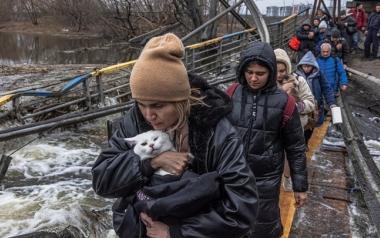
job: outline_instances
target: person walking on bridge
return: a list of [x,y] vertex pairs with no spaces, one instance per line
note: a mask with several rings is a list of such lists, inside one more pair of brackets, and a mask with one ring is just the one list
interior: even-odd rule
[[316,109],[313,116],[308,118],[309,120],[304,129],[304,133],[306,144],[308,144],[308,142],[313,133],[314,127],[318,127],[321,126],[324,120],[324,103],[326,102],[330,108],[335,106],[336,102],[333,91],[325,77],[320,71],[319,66],[315,57],[311,51],[308,51],[304,56],[297,65],[297,68],[295,74],[299,75],[305,78],[315,98],[316,102]]
[[283,232],[280,215],[279,200],[281,181],[284,165],[284,153],[286,152],[292,174],[293,190],[297,207],[302,206],[306,201],[307,196],[306,192],[308,188],[305,148],[302,126],[294,98],[276,86],[277,68],[276,57],[272,48],[268,43],[260,42],[252,42],[242,51],[239,64],[236,72],[238,83],[232,93],[228,90],[233,102],[233,109],[228,117],[232,123],[238,130],[243,140],[247,161],[255,176],[259,195],[259,212],[256,225],[253,234],[249,237],[260,238],[279,238]]
[[[276,56],[277,66],[277,80],[278,86],[282,89],[289,95],[293,96],[296,100],[296,107],[300,115],[301,125],[304,130],[308,122],[309,115],[315,110],[315,102],[314,97],[304,77],[298,75],[292,74],[291,62],[289,57],[285,50],[281,49],[275,49],[274,52]],[[284,176],[283,180],[284,190],[288,192],[292,191],[292,185],[290,177],[291,175],[287,159],[285,161],[284,172]]]
[[301,42],[297,57],[298,57],[298,59],[302,58],[305,53],[310,50],[314,50],[315,44],[316,33],[312,27],[311,24],[307,23],[304,23],[297,29],[296,34],[297,37],[300,41]]
[[368,17],[367,16],[366,12],[365,12],[363,4],[359,2],[359,3],[356,4],[356,7],[349,10],[349,13],[352,13],[356,21],[357,32],[353,35],[353,39],[354,49],[356,50],[360,50],[359,45],[360,42],[362,42],[362,36],[364,33],[367,26]]
[[364,52],[364,56],[372,60],[377,58],[378,50],[379,46],[380,32],[380,3],[377,3],[376,7],[376,11],[369,16],[368,21],[368,27],[367,31],[365,31],[366,38],[364,44],[365,47]]
[[274,52],[276,56],[277,66],[277,80],[278,86],[290,95],[296,99],[296,105],[297,109],[300,114],[300,118],[303,129],[307,123],[308,119],[308,114],[315,110],[315,104],[314,97],[311,91],[309,86],[306,81],[305,78],[299,75],[292,74],[292,68],[290,59],[288,55],[285,50],[281,49],[275,49]]
[[346,91],[348,86],[348,82],[347,75],[341,60],[337,57],[331,55],[331,44],[327,43],[323,43],[321,46],[321,55],[317,59],[318,64],[320,70],[326,78],[329,84],[330,88],[332,88],[336,96],[340,95],[339,94],[339,90]]
[[[92,167],[93,187],[97,194],[110,198],[118,198],[113,207],[114,228],[120,237],[127,238],[148,237],[152,238],[215,237],[241,238],[253,229],[256,219],[258,202],[255,179],[246,161],[243,145],[237,131],[226,118],[232,107],[230,98],[222,91],[210,85],[200,77],[189,75],[181,59],[184,54],[184,48],[180,39],[173,34],[169,33],[162,36],[155,37],[148,41],[133,68],[130,77],[130,85],[132,97],[136,102],[120,122],[109,142],[110,147],[102,151]],[[219,193],[201,212],[195,210],[187,217],[183,218],[172,216],[167,221],[149,216],[149,208],[136,217],[126,216],[136,198],[135,193],[148,184],[155,170],[162,169],[176,176],[180,178],[186,167],[198,175],[217,174]],[[168,132],[177,150],[164,152],[151,159],[142,160],[134,151],[132,147],[125,139],[153,129]],[[187,207],[192,210],[198,202],[192,194],[182,194],[182,200],[173,202],[190,203]],[[128,229],[126,223],[137,219],[138,230]],[[154,197],[148,202],[153,202],[160,199]],[[189,153],[193,154],[193,159],[189,161]],[[174,205],[171,203],[166,203],[167,208]],[[207,194],[206,188],[199,189]],[[164,203],[161,210],[165,210]],[[178,184],[177,190],[181,188]]]

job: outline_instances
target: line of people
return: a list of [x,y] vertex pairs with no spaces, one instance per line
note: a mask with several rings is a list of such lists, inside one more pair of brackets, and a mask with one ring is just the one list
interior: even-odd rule
[[[110,147],[102,151],[92,168],[93,186],[96,193],[104,197],[118,198],[113,207],[114,230],[121,237],[148,237],[157,238],[198,237],[280,237],[283,233],[280,214],[279,197],[286,158],[297,208],[306,203],[308,189],[305,139],[309,138],[314,128],[323,122],[325,100],[330,108],[335,105],[335,92],[348,88],[342,63],[331,55],[331,45],[327,43],[321,45],[321,58],[316,59],[311,51],[305,53],[293,73],[287,53],[281,49],[273,50],[269,44],[261,42],[251,42],[241,53],[240,61],[236,71],[237,82],[228,94],[209,84],[202,78],[188,73],[181,59],[184,53],[184,48],[179,38],[171,33],[150,39],[147,43],[132,70],[130,77],[131,97],[137,102],[124,117],[109,142]],[[152,129],[166,131],[173,139],[177,151],[165,152],[152,159],[141,160],[133,151],[133,146],[123,140]],[[135,215],[130,210],[137,211],[136,203],[142,204],[136,193],[146,187],[157,168],[172,172],[171,182],[161,185],[162,191],[152,200],[145,201],[144,210]],[[175,212],[169,217],[158,218],[151,215],[152,204],[159,201],[172,201],[163,204]],[[192,184],[182,175],[187,169],[199,175],[202,180],[200,187],[192,192],[182,188]],[[196,200],[209,191],[208,186],[215,188],[219,191],[208,202]],[[341,76],[338,83],[334,75],[339,72]],[[189,212],[182,216],[184,207]],[[196,206],[206,202],[207,206]]]
[[330,43],[332,47],[332,55],[341,58],[344,65],[347,63],[347,58],[350,53],[363,52],[359,45],[365,35],[364,47],[364,58],[371,59],[369,60],[377,59],[380,35],[380,3],[377,4],[374,12],[370,14],[368,18],[362,3],[356,3],[356,6],[342,11],[341,15],[336,24],[328,14],[319,9],[312,23],[304,23],[296,32],[296,36],[301,42],[298,54],[298,60],[300,60],[307,51],[312,51],[316,57],[320,55],[320,46],[324,43]]

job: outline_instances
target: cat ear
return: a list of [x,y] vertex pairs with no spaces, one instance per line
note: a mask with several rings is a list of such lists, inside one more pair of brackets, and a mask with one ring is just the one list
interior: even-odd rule
[[129,142],[129,144],[134,145],[138,144],[137,143],[136,137],[132,137],[128,138],[124,138],[124,140],[127,142]]

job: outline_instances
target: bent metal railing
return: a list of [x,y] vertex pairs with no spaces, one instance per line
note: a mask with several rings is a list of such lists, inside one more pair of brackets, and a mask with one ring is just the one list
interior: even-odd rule
[[[9,101],[12,105],[12,110],[6,115],[8,120],[10,118],[17,119],[25,125],[11,128],[0,131],[0,141],[46,130],[54,126],[62,126],[89,120],[115,113],[125,110],[130,103],[129,74],[136,60],[131,61],[95,70],[89,73],[80,75],[73,78],[67,82],[54,83],[53,87],[45,86],[42,88],[29,88],[17,90],[0,95],[0,104]],[[233,80],[234,71],[231,67],[238,59],[240,51],[245,45],[254,40],[259,40],[259,36],[255,33],[255,29],[248,29],[200,43],[191,45],[185,47],[185,55],[183,59],[189,71],[194,72],[201,75],[211,82],[219,80]],[[113,99],[112,103],[108,103],[108,99]]]
[[[8,102],[12,109],[6,112],[0,113],[0,119],[16,119],[24,125],[3,130],[0,130],[0,141],[47,130],[53,127],[59,127],[90,120],[123,111],[131,105],[129,85],[129,77],[131,68],[136,61],[132,60],[100,69],[95,69],[91,72],[77,76],[68,81],[62,81],[40,87],[20,89],[0,94],[0,107]],[[255,27],[246,30],[226,35],[185,47],[185,54],[183,60],[189,72],[193,72],[202,76],[212,84],[220,84],[235,80],[235,68],[238,62],[241,50],[251,41],[261,40]],[[299,22],[301,18],[299,14],[290,16],[278,23],[270,25],[272,38],[271,42],[276,48],[278,44],[285,46],[286,40],[278,40],[278,36],[287,37],[289,31],[295,31],[296,24],[293,22]],[[272,31],[275,27],[285,32]],[[275,26],[280,23],[281,27]]]

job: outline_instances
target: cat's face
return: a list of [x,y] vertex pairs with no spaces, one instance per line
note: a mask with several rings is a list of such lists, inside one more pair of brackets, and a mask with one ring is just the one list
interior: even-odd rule
[[143,133],[131,138],[126,138],[125,140],[134,146],[134,150],[135,154],[139,155],[141,159],[153,158],[163,152],[173,150],[174,148],[168,134],[161,131],[156,130],[152,130],[147,132]]

